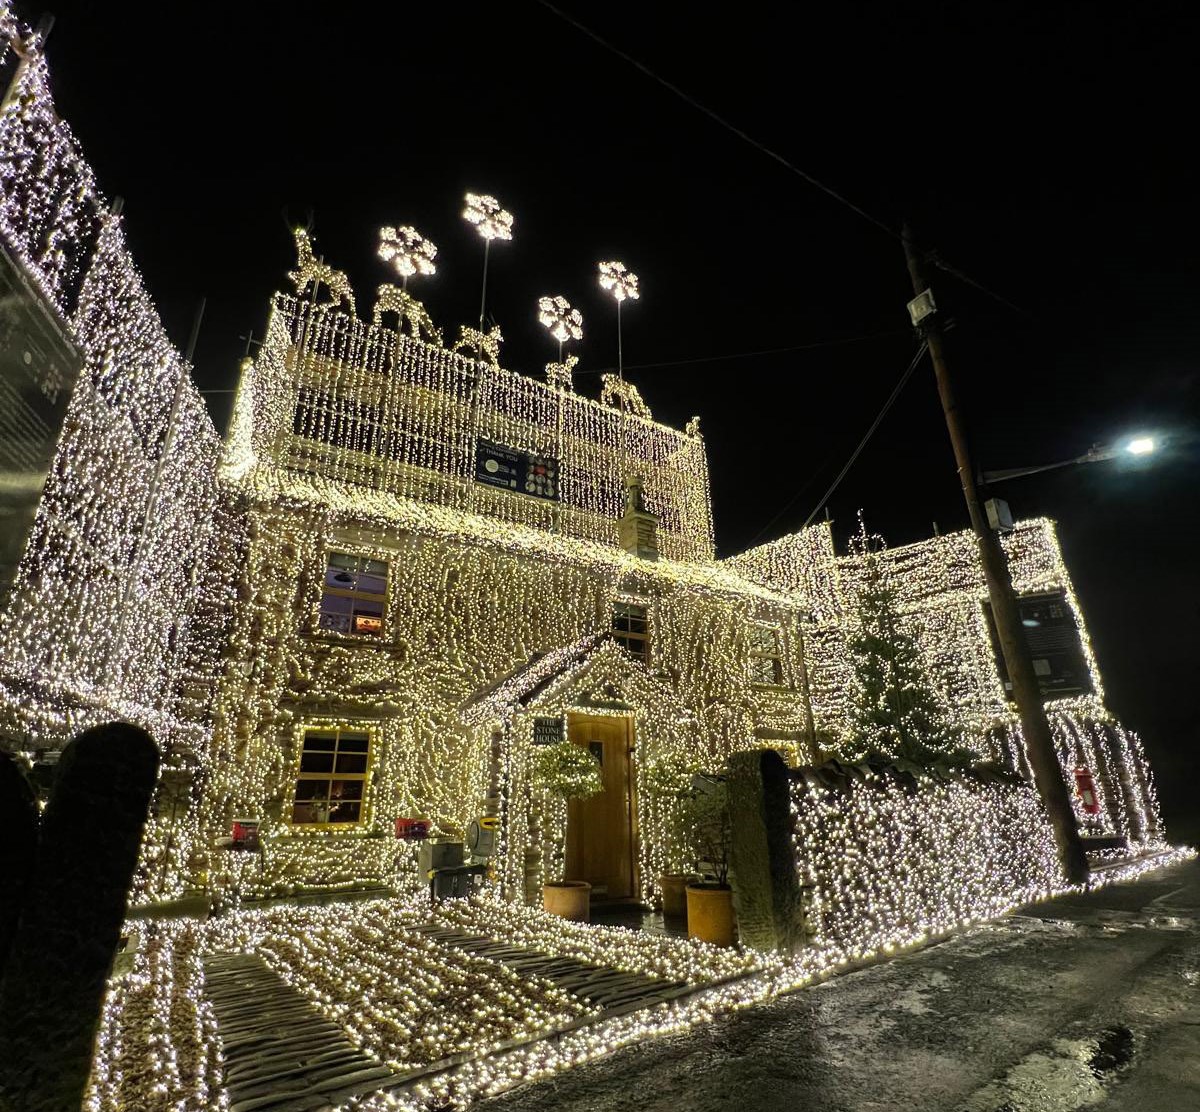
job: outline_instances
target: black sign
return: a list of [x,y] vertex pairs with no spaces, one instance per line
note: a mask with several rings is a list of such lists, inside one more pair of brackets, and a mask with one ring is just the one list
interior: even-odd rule
[[[1042,695],[1047,698],[1092,693],[1093,687],[1082,644],[1080,632],[1063,590],[1047,594],[1024,596],[1017,600],[1022,627]],[[999,671],[1006,690],[1012,699],[1012,686],[1000,646],[989,604],[984,603]]]
[[514,450],[481,439],[477,443],[475,481],[514,492],[554,501],[559,500],[558,461],[550,458]]
[[562,717],[539,717],[534,719],[533,732],[533,745],[558,745],[564,738]]

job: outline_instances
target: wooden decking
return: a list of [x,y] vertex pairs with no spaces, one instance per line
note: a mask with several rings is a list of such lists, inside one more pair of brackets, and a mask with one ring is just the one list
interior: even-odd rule
[[[215,952],[205,959],[206,994],[213,1007],[224,1051],[225,1081],[233,1112],[316,1112],[368,1092],[403,1087],[481,1055],[461,1052],[399,1075],[352,1043],[338,1025],[323,1016],[300,991],[291,987],[256,954]],[[582,1027],[598,1020],[656,1005],[695,991],[698,986],[592,965],[575,958],[550,955],[521,946],[434,924],[413,924],[407,928],[441,945],[504,965],[524,976],[546,979],[590,1006],[589,1013],[547,1033],[488,1049],[489,1054]]]

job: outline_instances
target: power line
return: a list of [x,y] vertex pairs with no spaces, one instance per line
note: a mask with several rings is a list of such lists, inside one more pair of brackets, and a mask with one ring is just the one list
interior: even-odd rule
[[[616,55],[698,111],[757,150],[887,234],[898,240],[902,237],[899,231],[810,174],[800,168],[772,148],[761,142],[659,74],[547,0],[536,0],[546,9],[610,52]],[[1009,308],[1026,315],[1026,311],[951,265],[935,253],[929,259],[939,268]]]
[[[918,347],[910,363],[896,384],[884,405],[846,463],[801,527],[806,528],[821,510],[852,466],[896,400],[917,366],[925,350],[925,345],[923,341]],[[751,539],[746,547],[753,547],[792,507],[832,457],[828,457],[813,472],[807,481],[800,485],[776,513]]]
[[922,341],[907,368],[866,433],[842,469],[802,525],[801,530],[808,527],[832,495],[852,466],[896,400],[919,363],[927,348],[926,342]]
[[[846,337],[798,345],[703,357],[648,363],[626,365],[625,370],[640,370],[691,365],[734,360],[854,344],[879,339],[911,334],[910,327],[851,337]],[[609,372],[616,368],[599,368],[592,370],[575,370],[575,377]]]
[[617,55],[659,84],[718,124],[801,178],[814,187],[823,192],[878,228],[896,239],[900,238],[898,231],[822,182],[798,167],[776,151],[762,143],[630,55],[621,50],[547,0],[537,0],[540,4],[606,49]]

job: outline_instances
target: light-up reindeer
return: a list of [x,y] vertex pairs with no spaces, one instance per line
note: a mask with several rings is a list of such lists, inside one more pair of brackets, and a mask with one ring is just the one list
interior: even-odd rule
[[351,314],[356,312],[352,291],[347,277],[344,273],[329,266],[315,256],[312,249],[312,244],[308,231],[301,226],[293,229],[298,259],[296,269],[288,272],[288,277],[301,295],[311,283],[314,287],[314,298],[321,285],[325,286],[336,301],[345,303]]

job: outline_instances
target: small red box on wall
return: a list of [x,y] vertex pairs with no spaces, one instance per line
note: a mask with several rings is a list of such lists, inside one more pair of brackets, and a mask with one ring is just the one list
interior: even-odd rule
[[1077,767],[1074,771],[1077,794],[1081,801],[1083,812],[1093,815],[1100,813],[1100,805],[1093,775],[1087,767]]
[[231,832],[234,847],[249,850],[257,850],[259,846],[259,819],[233,819]]
[[398,839],[411,840],[422,840],[429,837],[431,829],[431,822],[427,819],[419,818],[397,817],[395,821],[395,834]]

